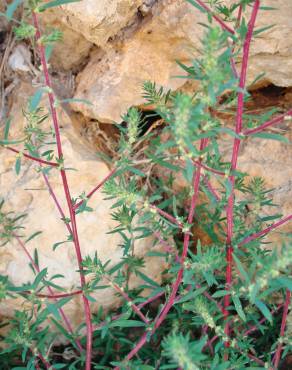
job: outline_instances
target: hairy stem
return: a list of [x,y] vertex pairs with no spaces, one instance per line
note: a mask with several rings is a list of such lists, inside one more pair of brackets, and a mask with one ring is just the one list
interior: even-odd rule
[[[41,43],[41,34],[37,14],[32,12],[33,23],[36,30],[36,41],[38,45],[42,67],[46,85],[48,88],[48,94],[50,109],[54,127],[57,149],[59,160],[63,161],[63,154],[58,119],[55,104],[55,99],[53,93],[45,55],[45,51],[44,47]],[[86,283],[83,271],[81,249],[80,247],[75,212],[73,208],[66,172],[62,168],[60,171],[67,204],[70,216],[73,240],[80,274],[80,281],[82,289]],[[92,348],[92,325],[90,307],[89,302],[84,293],[82,295],[83,302],[87,332],[86,357],[86,362],[85,369],[90,370],[91,366]]]
[[270,120],[264,123],[258,127],[253,129],[244,130],[243,133],[245,136],[250,135],[261,132],[265,129],[271,126],[274,126],[283,122],[286,118],[287,117],[292,117],[292,109],[290,110],[289,110],[285,113]]
[[[235,130],[238,135],[242,130],[244,103],[244,92],[246,81],[247,68],[249,59],[249,51],[251,42],[256,19],[260,3],[259,0],[254,1],[252,12],[244,42],[243,49],[242,65],[241,70],[237,103],[236,124]],[[228,179],[231,186],[231,192],[229,197],[226,211],[227,219],[226,257],[226,261],[227,265],[226,270],[226,290],[230,290],[232,283],[232,271],[233,255],[232,257],[233,250],[232,241],[233,235],[234,213],[234,194],[235,176],[231,175]],[[230,338],[230,332],[229,313],[228,308],[230,304],[231,298],[229,294],[224,296],[224,306],[225,334]],[[240,139],[236,138],[234,140],[231,162],[231,171],[233,172],[236,170],[240,145]],[[226,341],[224,346],[229,347],[230,346],[230,342]],[[225,360],[228,360],[228,354],[225,355]]]
[[221,27],[223,29],[227,31],[231,34],[233,34],[235,33],[233,29],[226,24],[222,19],[213,13],[212,9],[207,6],[202,0],[195,0],[200,6],[202,8],[213,17],[213,18]]
[[44,160],[40,158],[34,157],[30,155],[16,149],[12,147],[8,146],[1,146],[3,147],[10,151],[11,151],[25,157],[26,158],[41,164],[47,165],[53,167],[58,167],[59,165],[58,163]]
[[292,220],[292,214],[291,214],[282,219],[277,222],[276,222],[265,229],[257,233],[255,233],[247,237],[241,241],[238,245],[238,247],[241,247],[246,244],[250,242],[267,234],[273,230],[279,227],[289,221]]
[[286,293],[286,297],[283,310],[281,325],[280,332],[280,336],[278,345],[275,353],[274,360],[274,366],[276,370],[278,368],[281,357],[281,355],[283,344],[282,340],[284,336],[286,327],[288,314],[289,306],[291,302],[291,290],[290,292],[287,288]]

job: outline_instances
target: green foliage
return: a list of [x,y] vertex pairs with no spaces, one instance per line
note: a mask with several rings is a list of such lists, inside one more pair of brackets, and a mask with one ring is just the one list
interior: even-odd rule
[[[241,54],[248,26],[244,13],[254,2],[250,0],[239,0],[227,5],[219,0],[204,1],[212,12],[208,12],[195,0],[187,0],[199,10],[208,15],[198,57],[188,65],[178,62],[184,73],[180,78],[196,81],[196,90],[192,93],[166,91],[149,80],[143,84],[143,95],[147,104],[162,120],[157,132],[152,126],[144,135],[145,114],[133,106],[122,118],[123,124],[118,126],[119,136],[115,159],[108,159],[116,172],[101,186],[104,197],[112,202],[112,219],[116,225],[108,233],[113,235],[120,258],[119,262],[101,259],[98,251],[81,259],[78,253],[75,222],[80,213],[89,212],[94,218],[94,209],[90,207],[91,198],[85,191],[71,197],[69,189],[64,186],[70,213],[60,215],[69,233],[52,246],[58,259],[59,248],[77,250],[76,272],[80,274],[81,286],[72,287],[72,295],[62,287],[62,271],[52,276],[50,267],[42,266],[37,250],[32,257],[26,243],[34,244],[41,231],[25,230],[22,224],[25,215],[6,211],[5,201],[0,201],[0,229],[1,245],[14,249],[15,242],[29,258],[29,265],[33,273],[31,280],[19,286],[10,282],[8,276],[0,275],[0,294],[1,306],[8,299],[21,299],[24,303],[21,310],[15,310],[10,329],[5,339],[6,347],[0,353],[0,363],[11,357],[11,363],[22,363],[29,369],[35,369],[41,355],[56,369],[67,368],[71,370],[84,368],[86,353],[79,348],[79,341],[85,349],[84,320],[78,328],[67,329],[63,311],[74,297],[74,303],[88,300],[92,306],[100,308],[92,314],[93,332],[93,354],[91,366],[95,369],[107,369],[115,365],[122,369],[152,370],[157,369],[212,370],[272,368],[273,355],[279,341],[283,342],[284,355],[292,348],[287,337],[278,337],[282,309],[275,302],[284,299],[286,292],[292,290],[291,268],[292,256],[287,240],[281,248],[263,248],[264,236],[259,233],[282,216],[272,211],[271,189],[267,189],[263,179],[240,172],[227,158],[221,146],[222,137],[231,141],[246,139],[243,134],[235,131],[218,117],[226,112],[235,119],[238,90],[238,77],[234,75],[230,61]],[[54,94],[51,88],[41,86],[29,100],[23,114],[26,120],[22,138],[9,138],[10,119],[6,120],[1,146],[21,144],[16,156],[15,167],[16,175],[21,173],[25,154],[48,161],[55,159],[63,180],[68,170],[62,155],[56,158],[54,145],[57,140],[56,132],[43,126],[50,114],[41,106],[44,93]],[[72,0],[41,1],[29,0],[24,18],[14,30],[17,41],[35,37],[36,30],[26,17],[53,7],[76,2]],[[226,259],[227,220],[226,213],[232,202],[232,207],[232,282],[230,286],[226,282],[229,263]],[[107,303],[109,295],[115,294],[121,302],[114,312],[103,312],[94,295],[101,290]],[[243,112],[243,128],[254,129],[275,114],[273,110],[260,117]],[[52,44],[62,39],[61,32],[54,30],[41,36],[38,42],[45,46],[48,60]],[[73,353],[72,358],[68,359],[56,352],[55,337],[61,335],[66,338]],[[147,269],[154,259],[161,261],[161,280],[148,276]],[[259,138],[279,140],[282,146],[288,141],[282,136],[265,132],[252,134]],[[218,16],[232,27],[234,34],[230,34],[215,23],[214,16]],[[22,1],[15,0],[7,8],[6,17],[14,21],[13,14]],[[37,170],[49,181],[52,169],[39,166]],[[138,343],[139,354],[132,358],[127,355],[137,348],[133,343]],[[56,98],[54,106],[75,101],[69,98],[59,102]],[[160,327],[160,320],[169,304],[171,307]],[[141,239],[149,251],[144,255],[141,250]],[[139,278],[139,285],[133,288],[132,277]],[[238,7],[242,7],[243,17],[238,20]],[[260,368],[255,357],[259,357],[265,366]],[[226,328],[226,322],[233,328],[229,334]],[[194,218],[188,215],[193,206]],[[248,330],[257,335],[247,336]],[[243,90],[245,100],[249,94]],[[177,286],[179,292],[172,296]],[[256,30],[256,35],[265,30]],[[224,306],[227,297],[229,306]],[[258,238],[248,238],[256,234]]]
[[34,26],[24,22],[22,22],[18,27],[14,27],[13,31],[17,40],[23,40],[29,38],[33,38],[35,35],[36,30],[35,30]]

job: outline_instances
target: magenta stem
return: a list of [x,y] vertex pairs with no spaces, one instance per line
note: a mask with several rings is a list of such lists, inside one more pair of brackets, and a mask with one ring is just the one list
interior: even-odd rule
[[[73,292],[60,294],[52,294],[48,295],[39,293],[36,294],[35,293],[36,297],[40,298],[53,299],[57,299],[69,297],[76,295],[78,295],[82,294],[82,290],[78,290]],[[32,294],[32,292],[30,291],[25,291],[24,294]]]
[[[42,175],[44,180],[46,184],[50,194],[59,212],[62,219],[65,220],[66,217],[64,212],[59,201],[58,200],[52,187],[46,174],[42,172]],[[67,229],[70,235],[72,235],[72,230],[69,224],[67,223],[65,223]]]
[[205,177],[203,179],[205,184],[212,195],[213,195],[217,202],[219,202],[221,199],[217,192],[214,188],[210,181],[209,181],[207,176],[203,176]]
[[[86,195],[86,198],[87,200],[91,198],[95,192],[99,190],[106,182],[107,181],[117,172],[117,169],[113,169],[96,187]],[[75,212],[84,202],[84,200],[82,200],[79,202],[73,207]]]
[[291,290],[290,292],[287,288],[286,293],[286,297],[283,310],[281,326],[280,331],[280,336],[278,345],[275,353],[274,360],[274,366],[276,370],[278,368],[281,357],[281,354],[283,345],[282,340],[284,336],[286,327],[288,314],[289,308],[289,306],[291,302]]
[[[45,51],[44,47],[41,43],[41,36],[37,13],[32,12],[33,23],[36,30],[36,41],[38,45],[42,67],[46,84],[48,88],[48,94],[50,109],[54,127],[57,149],[59,161],[63,160],[63,154],[60,133],[58,119],[55,104],[55,99],[53,93],[45,55]],[[65,195],[70,216],[73,240],[80,274],[80,280],[82,289],[86,283],[82,263],[82,257],[78,234],[75,214],[72,203],[69,187],[65,170],[61,168],[60,171]],[[83,292],[82,297],[83,301],[86,325],[87,330],[86,356],[85,370],[91,370],[92,345],[92,325],[90,307],[89,301]]]
[[[172,287],[172,291],[170,296],[160,313],[155,320],[153,328],[149,331],[144,333],[136,344],[132,351],[126,356],[126,360],[129,360],[143,347],[147,340],[148,336],[152,336],[162,323],[167,315],[169,311],[175,303],[176,299],[177,292],[180,285],[183,277],[184,267],[184,263],[187,256],[189,246],[190,238],[190,233],[185,231],[184,235],[183,250],[182,255],[180,261],[181,267],[178,272],[177,277]],[[188,224],[192,224],[193,220],[199,192],[199,187],[201,176],[201,166],[198,165],[198,167],[193,178],[193,195],[191,199],[191,203],[189,212],[188,217]],[[200,150],[203,150],[206,146],[208,142],[208,139],[201,139],[200,144]],[[116,367],[115,370],[119,370],[119,367]]]
[[51,366],[50,363],[48,363],[46,359],[45,359],[41,353],[39,353],[38,352],[37,357],[40,359],[47,370],[53,370],[55,369],[52,364]]
[[12,147],[8,146],[2,146],[5,148],[15,153],[20,154],[26,158],[39,163],[42,164],[47,165],[53,167],[58,167],[59,165],[58,163],[54,162],[47,161],[40,158],[34,157],[30,155],[20,151]]
[[[41,272],[39,267],[34,261],[31,255],[27,249],[25,245],[20,238],[20,237],[15,234],[13,234],[13,235],[24,252],[34,268],[37,273]],[[66,315],[63,309],[61,308],[58,309],[70,333],[73,334],[74,332],[69,320]],[[78,348],[82,353],[83,349],[78,339],[76,339],[76,344]],[[51,287],[47,287],[51,295],[54,295],[54,293]]]
[[274,126],[281,123],[285,120],[286,117],[288,117],[292,116],[292,109],[290,110],[289,110],[285,113],[274,118],[264,123],[258,127],[253,129],[244,130],[243,133],[245,135],[251,135],[257,133],[258,133],[271,126]]
[[200,161],[193,161],[193,164],[197,166],[200,165],[200,167],[201,167],[206,170],[213,173],[221,176],[225,176],[226,175],[225,172],[211,168],[204,164],[199,162]]
[[150,205],[150,208],[156,211],[162,216],[174,224],[175,224],[181,228],[183,228],[183,224],[177,221],[177,219],[165,211],[161,209],[154,205]]
[[247,237],[242,241],[238,244],[238,247],[241,247],[246,244],[258,238],[267,234],[274,229],[275,229],[279,227],[289,221],[292,220],[292,214],[291,214],[275,223],[271,225],[265,229],[257,233],[255,233]]
[[213,19],[215,19],[221,27],[223,29],[227,31],[232,34],[234,34],[235,33],[233,29],[226,24],[222,19],[213,13],[212,9],[207,6],[203,1],[199,0],[195,0],[197,3],[211,15]]
[[[236,122],[235,132],[239,135],[242,130],[242,128],[244,105],[244,92],[246,81],[247,68],[249,59],[249,51],[256,19],[260,3],[260,0],[255,0],[253,7],[252,12],[244,42],[243,49],[242,65],[239,83],[239,88],[237,105]],[[232,283],[233,246],[232,245],[233,232],[234,214],[234,192],[235,176],[231,174],[228,178],[231,184],[231,193],[229,197],[226,210],[227,220],[226,256],[226,290],[230,290]],[[228,309],[231,299],[230,294],[224,295],[224,306],[225,334],[230,338],[230,330],[229,313]],[[231,162],[231,171],[233,172],[236,170],[240,145],[240,139],[236,138],[234,140]],[[231,342],[227,341],[225,343],[225,347],[229,347]],[[225,355],[225,360],[228,360],[228,352]]]
[[149,320],[148,320],[137,306],[132,300],[126,292],[116,284],[112,284],[112,287],[127,301],[132,309],[147,325],[149,324]]

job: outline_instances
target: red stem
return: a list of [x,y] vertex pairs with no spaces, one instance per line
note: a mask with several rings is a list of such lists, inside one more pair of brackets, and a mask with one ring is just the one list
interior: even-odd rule
[[[51,196],[59,212],[62,219],[65,220],[66,217],[64,212],[59,201],[58,200],[52,187],[46,174],[42,172],[43,177],[48,189]],[[67,229],[70,235],[72,234],[72,230],[69,224],[67,223],[65,223]]]
[[[40,269],[39,267],[34,261],[30,254],[25,245],[20,238],[15,234],[13,234],[20,246],[30,261],[36,272],[40,273]],[[66,315],[63,309],[64,308],[60,308],[58,309],[70,333],[73,335],[74,332],[69,320]],[[80,352],[84,351],[79,340],[77,338],[76,340],[76,344]],[[54,295],[54,293],[51,287],[47,287],[51,295]]]
[[[243,333],[243,336],[247,336],[253,332],[259,330],[258,326],[257,325],[253,325],[255,326],[252,326],[247,330]],[[272,311],[271,310],[271,315],[272,315],[276,312],[282,307],[283,307],[283,304],[280,304],[277,308]],[[267,319],[268,318],[264,317],[257,323],[261,324],[267,320]]]
[[127,301],[132,309],[142,320],[143,321],[148,325],[149,323],[149,321],[140,310],[133,302],[131,298],[129,297],[127,293],[122,290],[118,285],[114,284],[112,284],[112,287]]
[[257,133],[258,133],[271,126],[282,123],[285,119],[288,116],[292,116],[292,109],[290,110],[289,110],[285,113],[270,120],[264,123],[258,127],[253,129],[244,130],[243,133],[245,135],[251,135]]
[[[93,194],[101,188],[105,183],[108,180],[117,172],[117,169],[113,169],[96,187],[86,195],[86,198],[87,200],[91,198]],[[84,200],[82,200],[79,202],[73,207],[74,211],[81,206],[84,202]]]
[[37,357],[41,360],[47,370],[54,370],[55,368],[46,361],[46,360],[41,353],[38,353]]
[[[241,71],[239,85],[238,99],[237,103],[236,126],[235,130],[238,135],[242,130],[243,115],[244,105],[244,93],[249,55],[249,51],[251,42],[256,19],[260,3],[260,0],[255,0],[244,43],[243,48],[243,54]],[[230,290],[232,283],[232,269],[233,259],[232,255],[233,251],[232,240],[233,235],[234,201],[234,192],[235,176],[232,175],[228,177],[231,184],[231,193],[229,197],[226,211],[227,217],[227,227],[226,250],[226,260],[227,264],[226,269],[226,290]],[[230,324],[228,320],[229,316],[228,308],[230,304],[231,298],[229,294],[224,296],[224,306],[225,334],[230,338]],[[234,140],[231,163],[231,172],[235,171],[237,167],[237,163],[240,145],[240,139],[236,138]],[[225,343],[225,347],[229,347],[231,342],[227,341]],[[228,359],[228,355],[226,352],[225,359],[226,361]]]
[[53,167],[58,167],[59,165],[58,163],[54,162],[47,161],[40,158],[34,157],[30,155],[20,151],[12,147],[8,146],[5,146],[3,147],[15,153],[20,154],[26,158],[39,163],[42,164],[47,165]]
[[271,225],[265,229],[257,233],[251,235],[247,237],[242,241],[238,244],[238,247],[241,247],[249,242],[267,234],[272,230],[279,227],[280,226],[289,221],[292,220],[292,214],[291,214],[275,223]]
[[194,165],[198,166],[199,165],[204,169],[208,171],[221,176],[225,176],[226,175],[225,172],[211,168],[204,164],[198,161],[193,161]]
[[[172,291],[170,296],[160,313],[155,320],[153,328],[151,330],[144,333],[136,344],[132,351],[126,356],[126,360],[129,360],[143,347],[147,340],[149,335],[152,336],[162,323],[175,302],[177,292],[182,280],[183,276],[184,268],[184,264],[188,251],[190,239],[190,233],[186,232],[184,235],[183,250],[182,255],[180,261],[181,267],[178,272],[177,277],[172,287]],[[190,225],[193,221],[196,206],[199,192],[199,187],[201,175],[201,166],[198,165],[198,167],[193,179],[193,195],[191,200],[191,204],[188,216],[188,222]],[[201,139],[200,144],[200,150],[203,150],[206,146],[208,142],[208,139]],[[117,366],[115,369],[116,370],[120,369]]]
[[156,211],[162,216],[164,217],[174,224],[175,224],[181,228],[183,228],[183,224],[177,221],[177,219],[165,211],[161,209],[154,205],[150,205],[150,208]]
[[291,302],[291,290],[290,292],[287,288],[286,293],[286,298],[283,311],[282,320],[281,325],[279,342],[276,351],[274,359],[274,365],[275,369],[277,369],[279,365],[283,345],[282,340],[284,336],[287,322],[287,318],[288,314],[289,306]]
[[[63,160],[63,154],[60,133],[58,119],[55,104],[55,99],[53,93],[45,55],[45,51],[44,47],[41,43],[41,36],[37,13],[32,12],[33,23],[36,30],[36,41],[38,44],[41,62],[46,85],[49,89],[48,94],[50,109],[54,127],[58,156],[59,160]],[[78,234],[75,214],[71,200],[71,197],[66,174],[65,170],[61,169],[60,171],[67,204],[69,211],[71,223],[73,239],[80,275],[80,281],[82,289],[86,283],[82,263],[82,257]],[[86,359],[85,370],[90,370],[91,366],[92,348],[92,325],[90,307],[89,302],[84,293],[82,294],[83,302],[87,332]]]
[[214,188],[210,181],[209,181],[207,176],[204,176],[204,181],[206,186],[212,195],[213,195],[217,202],[219,202],[221,198],[220,197]]
[[232,34],[234,34],[235,33],[233,29],[226,24],[221,18],[214,14],[211,8],[210,8],[200,0],[195,0],[198,4],[210,14],[213,18],[214,19],[218,22],[222,29],[226,30],[227,31]]
[[[82,294],[82,290],[78,290],[70,293],[56,294],[52,294],[46,295],[48,294],[44,294],[38,293],[34,295],[39,298],[53,299],[57,299],[69,297],[76,295],[78,295]],[[33,292],[29,291],[25,291],[24,294],[30,294]]]

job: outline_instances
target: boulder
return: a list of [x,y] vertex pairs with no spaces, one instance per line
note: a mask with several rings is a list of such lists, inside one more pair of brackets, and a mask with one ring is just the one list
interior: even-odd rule
[[81,34],[89,41],[99,46],[104,46],[109,39],[117,34],[120,30],[128,25],[138,10],[138,7],[143,4],[143,0],[101,0],[97,1],[93,0],[85,0],[85,1],[64,5],[54,9],[58,19],[65,25],[77,33]]
[[[78,76],[78,83],[75,95],[76,98],[89,100],[93,106],[80,103],[74,104],[73,108],[85,116],[105,123],[120,122],[121,116],[131,106],[141,105],[144,101],[141,95],[143,81],[148,80],[153,81],[166,88],[177,89],[185,85],[185,80],[174,77],[178,75],[184,75],[183,71],[177,66],[176,59],[187,64],[193,58],[198,56],[199,39],[202,35],[203,27],[198,23],[206,21],[205,16],[197,9],[184,0],[162,0],[153,6],[149,15],[142,21],[138,30],[126,38],[104,46],[103,53],[97,52],[93,53],[88,64]],[[272,84],[285,87],[292,86],[291,68],[292,64],[292,41],[290,36],[292,29],[291,16],[292,10],[292,3],[285,0],[267,0],[264,5],[276,7],[278,9],[269,11],[261,10],[257,22],[257,28],[265,27],[274,23],[274,27],[259,35],[252,43],[248,74],[248,81],[249,85],[260,73],[265,72],[265,76],[252,87],[257,87]],[[85,9],[90,6],[90,0],[77,4]],[[72,4],[72,9],[77,5]],[[105,14],[106,10],[100,13]]]

